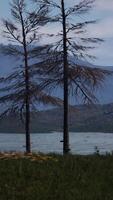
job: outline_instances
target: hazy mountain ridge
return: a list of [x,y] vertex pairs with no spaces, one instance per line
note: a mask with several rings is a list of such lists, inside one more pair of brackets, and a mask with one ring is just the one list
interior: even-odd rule
[[[113,78],[112,76],[107,78],[106,77],[105,83],[95,92],[96,96],[99,101],[99,103],[106,104],[113,102],[113,95],[111,91],[112,91],[113,85]],[[5,76],[6,74],[11,72],[15,66],[16,66],[20,65],[19,60],[20,59],[11,58],[13,57],[3,55],[1,52],[2,46],[3,46],[1,43],[0,48],[0,76]],[[94,68],[96,67],[112,70],[113,68],[112,66],[101,66],[95,65],[85,61],[77,60],[76,63],[78,64],[90,66]],[[60,92],[58,92],[58,96],[61,96]],[[14,46],[17,48],[21,48],[22,47]],[[77,102],[76,103],[77,105]]]
[[[69,125],[70,131],[90,131],[95,132],[93,131],[106,132],[113,132],[113,104],[109,104],[107,103],[113,102],[113,77],[107,77],[105,83],[102,88],[100,88],[96,91],[96,95],[99,100],[99,102],[103,104],[106,103],[108,104],[104,105],[99,105],[87,107],[87,106],[82,105],[71,108],[70,112],[69,121]],[[35,117],[32,117],[31,130],[33,132],[40,132],[61,131],[63,126],[62,124],[63,120],[63,110],[60,108],[56,108],[58,109],[54,109],[45,111],[40,111],[35,114]],[[14,116],[10,115],[1,120],[0,121],[0,132],[11,132],[9,133],[17,132],[19,133],[24,132],[24,125],[19,121],[17,116]],[[1,52],[0,54],[0,76],[4,76],[12,71],[14,67],[19,65],[19,61],[18,59],[14,59],[8,56],[4,56]],[[98,67],[107,69],[111,70],[112,66],[107,67],[97,66],[84,61],[77,61],[77,64],[85,65],[93,67]],[[58,92],[58,96],[60,97],[61,96],[60,92]],[[0,51],[2,47],[2,45],[1,44],[0,47]],[[43,110],[46,107],[42,107]],[[1,111],[3,109],[1,108],[0,108]]]
[[[113,104],[108,104],[106,105],[93,105],[87,106],[83,105],[77,106],[70,108],[69,113],[69,130],[73,132],[113,132]],[[62,131],[63,124],[63,109],[59,108],[49,110],[36,112],[37,113],[32,113],[31,132],[35,133],[42,132]],[[18,118],[17,116],[10,115],[0,120],[0,132],[3,133],[20,133],[24,132],[24,126]]]

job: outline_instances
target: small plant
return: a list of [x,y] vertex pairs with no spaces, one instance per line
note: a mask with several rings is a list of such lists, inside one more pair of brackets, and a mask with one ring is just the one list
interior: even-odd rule
[[95,146],[95,153],[96,155],[100,155],[100,152],[98,146]]

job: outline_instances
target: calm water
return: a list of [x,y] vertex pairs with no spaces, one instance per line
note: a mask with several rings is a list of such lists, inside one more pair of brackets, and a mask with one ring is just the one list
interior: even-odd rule
[[[70,133],[70,144],[71,152],[73,153],[86,155],[89,154],[93,154],[95,151],[95,146],[97,146],[100,152],[100,153],[104,154],[107,152],[112,152],[113,150],[113,134],[111,133]],[[40,151],[45,153],[52,152],[62,153],[62,143],[60,142],[62,139],[62,133],[54,132],[53,133],[39,134],[31,134],[32,150],[36,152]],[[0,134],[0,151],[25,151],[25,138],[24,134]]]

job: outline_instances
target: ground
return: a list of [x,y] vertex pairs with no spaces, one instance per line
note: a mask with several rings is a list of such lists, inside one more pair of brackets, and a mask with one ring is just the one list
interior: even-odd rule
[[27,155],[19,154],[10,154],[0,154],[0,200],[113,200],[113,155],[99,156],[101,155],[83,156],[69,155],[67,156],[55,155],[31,154]]

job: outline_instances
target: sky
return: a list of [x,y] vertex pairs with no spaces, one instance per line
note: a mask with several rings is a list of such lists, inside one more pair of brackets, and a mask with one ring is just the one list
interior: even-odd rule
[[[95,20],[96,18],[98,23],[91,25],[88,28],[88,36],[97,37],[104,39],[104,41],[102,44],[98,45],[97,44],[97,48],[91,52],[91,53],[97,57],[97,59],[91,61],[92,63],[97,65],[98,66],[104,66],[106,67],[113,66],[113,0],[96,0],[95,3],[95,5],[93,9],[86,17],[86,19]],[[2,36],[3,27],[1,21],[3,18],[8,19],[6,18],[10,19],[10,9],[9,2],[12,0],[0,0],[0,43],[8,43]],[[108,80],[105,86],[105,89],[104,87],[101,93],[99,89],[99,92],[98,97],[101,101],[103,103],[113,102],[113,96],[111,92],[113,85],[111,78],[110,80]],[[51,29],[49,27],[45,27],[43,30],[43,32],[47,33],[51,32],[51,30],[56,33],[58,30],[58,26],[54,25]],[[72,6],[74,4],[78,2],[80,2],[80,0],[65,0],[68,6]],[[7,66],[7,64],[8,60],[6,60],[3,58]],[[83,14],[82,18],[85,19],[85,17]],[[27,0],[25,1],[29,2],[32,0]],[[53,0],[55,1],[59,1],[60,3],[60,0]],[[0,64],[2,65],[2,60]],[[75,17],[75,21],[77,20]],[[46,42],[46,38],[45,41],[43,42]]]
[[[113,0],[96,0],[95,5],[93,9],[89,14],[87,17],[89,17],[89,19],[97,19],[98,23],[97,23],[94,25],[90,25],[88,29],[88,32],[89,36],[95,37],[99,37],[103,39],[104,39],[104,43],[98,45],[96,49],[92,51],[92,54],[96,56],[97,58],[96,60],[92,61],[93,63],[98,65],[113,66]],[[10,0],[0,0],[0,20],[3,18],[9,18],[10,14],[10,8],[9,4]],[[2,43],[6,42],[2,36],[1,31],[2,33],[3,27],[0,21],[0,43]],[[69,7],[75,3],[80,0],[65,0]],[[45,34],[49,30],[45,28]],[[56,27],[54,27],[53,31],[55,30],[56,32]],[[85,16],[82,17],[85,18]]]

